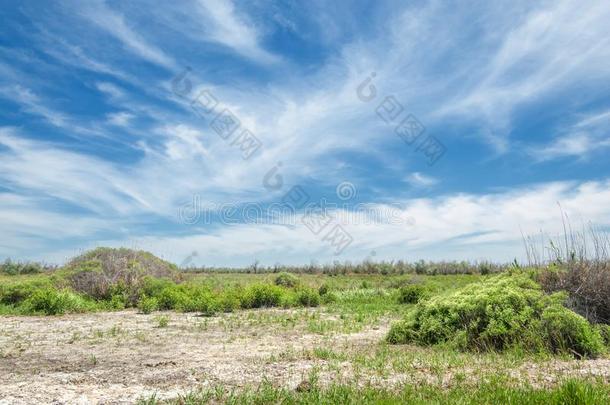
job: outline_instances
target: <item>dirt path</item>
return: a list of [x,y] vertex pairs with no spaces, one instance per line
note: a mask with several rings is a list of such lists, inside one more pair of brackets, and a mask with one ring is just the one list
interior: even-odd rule
[[[265,378],[277,384],[293,388],[306,378],[314,366],[322,370],[321,379],[336,381],[353,377],[353,364],[345,359],[325,368],[329,361],[322,356],[311,356],[312,350],[321,347],[340,348],[344,351],[374,351],[387,332],[388,321],[353,334],[315,334],[307,331],[306,322],[294,322],[295,314],[306,320],[309,313],[294,311],[267,310],[263,311],[248,311],[211,318],[203,318],[189,314],[167,313],[168,326],[159,327],[159,314],[143,315],[131,311],[52,317],[0,317],[0,404],[63,403],[129,403],[154,394],[159,398],[175,397],[195,389],[221,384],[230,387],[255,386]],[[559,362],[555,366],[577,374],[587,370],[589,374],[610,378],[610,360],[597,360],[589,363]],[[424,370],[420,379],[416,372],[382,376],[380,384],[399,384],[429,377]],[[540,375],[535,365],[526,365],[513,372],[528,378]]]

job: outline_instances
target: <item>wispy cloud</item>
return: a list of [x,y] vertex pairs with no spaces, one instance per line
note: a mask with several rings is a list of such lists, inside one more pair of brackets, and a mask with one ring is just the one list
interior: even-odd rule
[[109,8],[102,0],[82,3],[77,3],[77,12],[89,21],[93,23],[100,29],[121,42],[127,50],[135,54],[148,61],[172,70],[177,70],[177,65],[173,58],[154,45],[148,42],[142,35],[131,28],[125,20],[125,16]]
[[265,50],[261,45],[262,34],[260,32],[248,17],[240,13],[236,10],[232,0],[198,0],[199,8],[198,7],[199,14],[204,21],[206,27],[204,31],[208,35],[208,39],[224,45],[230,48],[236,52],[256,61],[263,63],[273,63],[278,62],[280,58]]
[[548,144],[530,148],[529,152],[533,157],[540,161],[550,160],[565,157],[577,157],[581,159],[586,159],[591,154],[605,151],[606,148],[610,147],[610,111],[603,112],[589,115],[580,119],[565,130],[559,132],[557,136]]
[[522,246],[522,235],[544,234],[553,237],[562,232],[562,212],[556,204],[560,201],[563,213],[570,216],[576,225],[591,221],[602,226],[610,226],[610,208],[606,203],[610,197],[610,181],[597,182],[560,182],[541,184],[498,193],[480,194],[450,194],[428,199],[405,200],[397,217],[414,218],[414,223],[352,223],[350,211],[338,210],[333,214],[354,238],[354,242],[340,257],[334,256],[332,248],[300,223],[291,227],[263,224],[238,224],[182,236],[164,236],[132,235],[127,239],[101,241],[104,245],[119,246],[138,246],[178,263],[195,250],[205,259],[205,265],[248,265],[256,259],[269,266],[279,261],[285,263],[302,263],[312,260],[328,262],[345,257],[354,260],[361,260],[373,250],[377,252],[376,259],[464,259],[469,260],[480,259],[510,260],[526,256]]
[[107,122],[112,125],[124,127],[128,125],[130,121],[134,118],[134,115],[130,113],[126,112],[120,112],[116,113],[111,113],[107,114],[106,119],[107,117]]
[[420,187],[430,187],[438,184],[439,180],[431,176],[426,175],[419,172],[415,172],[408,175],[405,179],[405,181],[413,186]]

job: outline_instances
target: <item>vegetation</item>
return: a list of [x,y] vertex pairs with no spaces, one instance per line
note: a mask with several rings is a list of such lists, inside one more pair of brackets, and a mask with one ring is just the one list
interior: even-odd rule
[[404,304],[415,304],[429,295],[429,291],[422,285],[418,284],[412,284],[400,288],[399,293],[399,303]]
[[294,404],[428,404],[489,404],[493,403],[523,405],[606,404],[610,393],[610,386],[600,383],[595,383],[579,380],[567,380],[554,389],[537,389],[529,386],[515,387],[497,381],[482,383],[475,387],[465,384],[447,389],[440,389],[436,386],[428,385],[418,386],[406,385],[399,391],[387,390],[370,386],[360,387],[355,385],[335,384],[327,388],[320,388],[314,382],[301,384],[295,391],[276,387],[269,383],[264,383],[256,389],[251,389],[238,393],[219,386],[197,392],[168,401],[158,401],[154,396],[140,401],[141,405],[152,405],[162,403],[188,405],[218,403],[245,404],[267,404],[271,403]]
[[33,262],[14,262],[9,259],[5,259],[4,263],[0,263],[0,272],[9,275],[20,275],[35,274],[40,273],[47,269],[51,269],[53,267],[45,266],[41,264]]
[[450,294],[439,295],[421,303],[408,313],[404,320],[394,325],[387,336],[390,343],[415,343],[424,345],[447,344],[461,350],[502,350],[517,347],[527,351],[536,351],[547,350],[551,352],[573,353],[578,356],[597,356],[604,350],[601,335],[586,319],[566,308],[562,304],[565,300],[565,294],[546,295],[527,273],[517,271],[493,277],[469,285]]
[[331,264],[318,264],[314,263],[304,266],[289,266],[279,265],[264,267],[257,264],[246,268],[189,267],[182,270],[187,273],[202,273],[206,274],[223,273],[242,273],[251,274],[282,273],[337,275],[362,274],[397,275],[413,274],[426,275],[486,274],[500,273],[513,265],[487,262],[447,261],[431,262],[422,260],[412,263],[399,260],[390,262],[382,261],[378,262],[366,261],[360,263],[342,262],[337,261]]
[[[540,389],[502,379],[502,375],[525,362],[554,358],[607,356],[610,345],[610,325],[605,324],[602,309],[598,308],[600,286],[592,290],[591,274],[578,269],[577,262],[561,261],[526,269],[516,265],[502,267],[486,263],[467,265],[425,263],[367,263],[359,265],[339,264],[306,268],[257,268],[255,272],[181,271],[174,266],[145,252],[102,248],[83,254],[57,270],[39,266],[40,271],[4,271],[0,276],[0,314],[23,315],[46,315],[134,309],[130,316],[146,319],[143,314],[153,314],[145,323],[157,334],[195,329],[206,330],[213,325],[216,334],[249,328],[249,332],[298,330],[321,338],[319,346],[299,353],[288,350],[274,355],[286,362],[294,359],[321,360],[331,368],[341,369],[346,361],[357,375],[371,373],[380,379],[392,372],[408,376],[425,369],[432,379],[437,375],[445,390],[427,382],[401,386],[399,390],[364,384],[360,381],[321,385],[313,378],[306,379],[296,390],[267,383],[234,391],[220,387],[195,392],[170,403],[469,403],[605,403],[609,385],[591,379],[566,381],[551,388]],[[331,336],[375,331],[393,321],[386,339],[382,330],[366,345],[337,346],[327,339]],[[149,338],[141,331],[127,332],[123,326],[106,331],[92,331],[92,341],[108,338],[145,342]],[[462,383],[458,372],[446,387],[441,370],[482,369]],[[204,317],[183,317],[157,311],[194,312]],[[570,287],[568,280],[580,280],[582,288],[578,291]],[[303,308],[290,311],[264,311],[263,308]],[[497,375],[487,373],[497,364],[502,364]],[[94,357],[91,363],[97,367],[105,361]],[[156,403],[155,398],[147,398],[142,403]],[[588,299],[576,303],[578,294]],[[83,339],[75,334],[70,340]]]

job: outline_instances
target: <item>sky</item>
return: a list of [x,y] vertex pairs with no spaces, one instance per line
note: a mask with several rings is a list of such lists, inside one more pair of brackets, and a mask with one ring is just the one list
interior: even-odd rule
[[575,228],[592,225],[606,232],[610,227],[610,2],[548,1],[279,1],[187,0],[179,2],[109,1],[0,1],[0,258],[58,263],[95,246],[141,248],[180,265],[231,266],[322,263],[369,260],[523,260],[523,237],[532,236],[541,242],[560,233],[564,214]]

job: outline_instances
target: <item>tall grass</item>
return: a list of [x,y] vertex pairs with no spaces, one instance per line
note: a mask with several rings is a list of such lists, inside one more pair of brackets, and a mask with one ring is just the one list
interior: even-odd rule
[[530,237],[524,239],[530,266],[542,269],[538,280],[547,292],[564,291],[569,292],[568,307],[595,323],[610,324],[610,238],[608,232],[590,225],[583,226],[581,230],[574,230],[567,216],[562,211],[563,225],[563,235],[555,238],[549,238],[546,244],[543,239],[539,242]]

